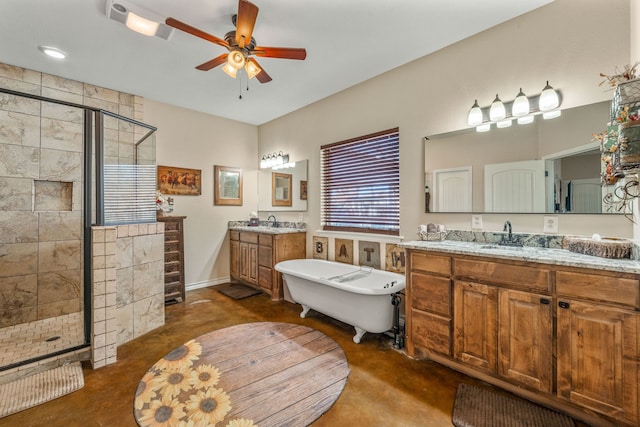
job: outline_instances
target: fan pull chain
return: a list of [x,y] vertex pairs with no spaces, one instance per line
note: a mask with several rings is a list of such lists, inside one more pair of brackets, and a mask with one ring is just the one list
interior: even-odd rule
[[239,99],[242,100],[242,73],[239,73]]

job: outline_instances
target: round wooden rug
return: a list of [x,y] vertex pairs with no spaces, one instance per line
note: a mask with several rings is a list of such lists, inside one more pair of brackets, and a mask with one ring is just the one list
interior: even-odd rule
[[329,409],[342,392],[350,371],[344,352],[335,341],[320,332],[304,326],[286,323],[261,322],[237,325],[200,336],[171,351],[150,368],[140,381],[134,398],[134,416],[140,426],[166,425],[247,427],[256,426],[309,425]]

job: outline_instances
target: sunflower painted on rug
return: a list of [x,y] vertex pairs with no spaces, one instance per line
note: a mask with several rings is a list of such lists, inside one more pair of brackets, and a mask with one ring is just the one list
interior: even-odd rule
[[134,415],[140,426],[147,427],[200,427],[222,425],[229,427],[259,427],[252,420],[239,418],[229,420],[224,424],[225,418],[232,408],[231,400],[223,389],[217,387],[221,374],[217,368],[209,364],[199,364],[202,347],[196,340],[192,340],[170,352],[150,368],[139,383],[134,400]]

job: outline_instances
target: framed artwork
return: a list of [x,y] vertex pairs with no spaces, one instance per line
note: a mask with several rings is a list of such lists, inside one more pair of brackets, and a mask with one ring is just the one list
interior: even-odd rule
[[201,170],[167,166],[157,166],[157,188],[162,194],[173,195],[201,195]]
[[305,180],[301,180],[300,183],[300,199],[303,200],[307,200],[307,181]]
[[283,173],[273,172],[272,175],[272,206],[292,206],[292,175]]
[[341,262],[349,264],[353,264],[353,240],[347,239],[340,239],[336,238],[334,242],[335,246],[335,261]]
[[381,262],[380,257],[380,242],[362,241],[358,241],[359,255],[359,265],[363,266],[367,266],[376,269],[380,269]]
[[313,242],[313,251],[312,249],[314,259],[318,259],[327,260],[328,258],[328,237],[313,236],[312,240]]
[[385,270],[398,273],[405,274],[405,254],[404,249],[393,243],[387,243],[385,253],[386,253],[385,262]]
[[229,167],[217,165],[214,166],[214,205],[221,205],[242,206],[243,191],[242,180],[242,168]]

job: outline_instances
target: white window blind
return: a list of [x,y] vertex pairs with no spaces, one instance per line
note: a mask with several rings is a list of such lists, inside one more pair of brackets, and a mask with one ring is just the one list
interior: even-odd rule
[[322,224],[324,230],[351,231],[399,235],[399,129],[395,128],[373,134],[322,146],[321,150],[322,170]]

